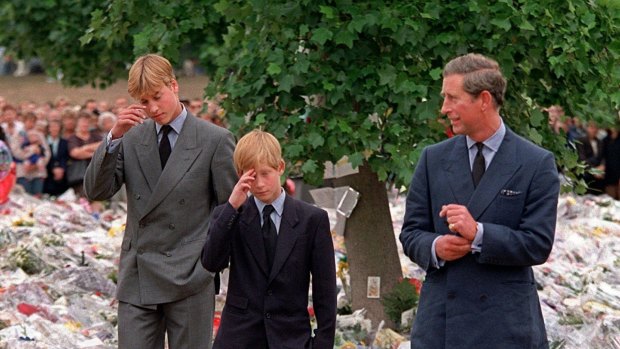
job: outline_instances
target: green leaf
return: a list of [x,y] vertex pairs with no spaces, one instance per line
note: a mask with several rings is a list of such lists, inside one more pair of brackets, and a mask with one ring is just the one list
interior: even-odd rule
[[533,128],[531,128],[529,129],[528,138],[531,140],[536,144],[540,145],[541,143],[542,145],[543,138],[541,134],[535,129]]
[[350,31],[354,31],[358,33],[361,33],[364,27],[367,23],[368,22],[366,18],[364,17],[354,17],[350,22],[346,28]]
[[495,18],[490,21],[490,23],[498,27],[504,29],[502,30],[506,31],[510,30],[511,26],[510,20],[506,19],[501,19]]
[[443,69],[441,68],[435,68],[430,71],[429,74],[431,76],[432,80],[438,80],[442,78],[443,73]]
[[323,15],[324,14],[327,19],[331,19],[335,18],[335,13],[334,8],[327,6],[325,6],[321,5],[320,7],[319,5],[320,11]]
[[330,40],[333,36],[333,34],[329,29],[322,27],[317,29],[313,32],[312,38],[311,36],[311,41],[318,43],[319,45],[323,45],[328,40]]
[[302,172],[306,173],[307,172],[315,172],[318,168],[317,163],[315,160],[309,159],[304,162],[301,168]]
[[529,31],[533,31],[537,30],[535,28],[528,20],[524,19],[520,24],[519,27],[520,29]]
[[309,32],[309,28],[308,25],[304,24],[301,24],[299,28],[299,35],[303,37],[304,36]]
[[319,133],[313,132],[307,135],[308,139],[308,140],[312,148],[317,148],[323,145],[325,140],[324,139]]
[[538,109],[533,109],[531,112],[530,121],[532,126],[536,127],[540,127],[543,126],[543,123],[546,118],[545,117],[542,112]]
[[350,32],[345,30],[340,30],[336,35],[333,41],[337,44],[342,44],[346,45],[349,49],[353,48],[353,42],[356,37],[355,35]]
[[298,144],[291,144],[284,148],[285,153],[287,154],[287,158],[296,158],[302,154],[304,150],[302,145]]
[[323,81],[322,84],[323,89],[327,91],[332,91],[335,87],[335,85],[328,81]]
[[291,88],[293,84],[293,76],[288,74],[282,77],[279,81],[278,91],[281,91],[290,92]]
[[396,72],[394,67],[390,65],[387,65],[382,68],[378,73],[380,78],[379,83],[381,85],[392,85],[394,82],[396,78]]
[[364,158],[363,154],[358,152],[350,155],[349,155],[348,159],[354,169],[359,167],[359,166],[363,164]]
[[272,76],[280,74],[282,70],[281,71],[281,67],[278,64],[274,63],[269,63],[267,70],[267,73]]

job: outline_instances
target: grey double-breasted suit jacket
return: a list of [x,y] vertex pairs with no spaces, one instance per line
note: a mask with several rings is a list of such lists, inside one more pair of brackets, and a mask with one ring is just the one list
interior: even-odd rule
[[84,184],[87,197],[92,200],[108,199],[117,192],[124,182],[127,192],[127,223],[121,251],[118,280],[117,297],[120,301],[137,305],[148,305],[166,303],[182,299],[201,291],[213,280],[213,275],[200,266],[200,253],[206,239],[210,213],[214,207],[227,201],[238,178],[232,160],[235,142],[232,134],[227,130],[197,118],[189,112],[165,168],[161,169],[155,123],[150,119],[128,131],[122,138],[121,144],[111,153],[107,153],[105,140],[97,150],[86,172]]

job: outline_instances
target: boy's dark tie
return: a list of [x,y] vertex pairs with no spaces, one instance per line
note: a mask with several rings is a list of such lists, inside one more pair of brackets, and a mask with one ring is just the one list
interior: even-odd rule
[[485,171],[485,159],[482,152],[484,145],[482,142],[478,142],[475,144],[478,149],[473,162],[472,171],[472,175],[475,188],[479,183]]
[[274,207],[271,205],[266,205],[263,209],[262,213],[263,221],[262,232],[268,263],[269,271],[271,271],[272,264],[274,259],[277,241],[277,233],[275,225],[271,219],[270,214],[274,211]]
[[168,135],[172,128],[168,125],[162,125],[160,132],[162,133],[162,137],[160,141],[159,147],[159,151],[162,170],[164,168],[169,157],[171,153],[171,145],[169,140]]

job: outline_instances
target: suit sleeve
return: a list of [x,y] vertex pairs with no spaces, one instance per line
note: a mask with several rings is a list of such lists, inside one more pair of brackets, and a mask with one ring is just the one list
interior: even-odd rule
[[484,227],[484,235],[481,252],[478,258],[478,263],[515,266],[528,266],[541,264],[546,261],[551,251],[554,239],[559,191],[559,180],[554,159],[552,153],[546,152],[539,162],[533,174],[532,182],[526,194],[526,200],[522,213],[507,212],[503,214],[521,214],[520,224],[516,230],[505,226],[497,224],[482,222]]
[[433,241],[441,235],[434,232],[429,183],[428,162],[428,148],[423,151],[414,173],[409,189],[406,201],[406,208],[405,215],[401,232],[399,239],[403,247],[404,253],[414,262],[427,271],[432,265],[432,257],[431,252]]
[[124,181],[124,163],[122,149],[122,142],[112,153],[108,153],[106,141],[103,140],[93,155],[85,174],[84,179],[84,187],[86,196],[90,200],[106,200],[113,196],[121,187]]
[[206,241],[203,247],[201,255],[201,262],[203,267],[210,272],[218,272],[228,267],[231,252],[232,240],[234,234],[233,230],[236,229],[238,220],[238,211],[233,208],[228,202],[215,208],[212,214]]
[[312,292],[313,306],[317,322],[317,328],[314,332],[313,344],[313,348],[333,348],[335,335],[337,298],[336,279],[334,249],[328,217],[326,211],[321,211],[315,233],[312,254],[312,265],[311,269],[312,277]]
[[233,163],[233,154],[235,146],[233,134],[226,130],[226,134],[221,138],[214,155],[210,169],[212,174],[214,190],[216,197],[216,203],[220,205],[226,202],[230,196],[234,187],[238,180],[238,176]]

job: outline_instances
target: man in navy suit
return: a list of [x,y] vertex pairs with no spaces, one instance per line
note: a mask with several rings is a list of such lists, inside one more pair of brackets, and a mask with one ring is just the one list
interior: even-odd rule
[[[240,139],[234,153],[234,162],[240,177],[227,203],[215,208],[208,234],[202,253],[202,265],[211,272],[218,272],[230,265],[228,291],[219,329],[213,349],[332,349],[334,344],[336,313],[336,281],[333,245],[328,218],[325,211],[286,195],[280,183],[284,168],[279,142],[271,134],[255,129]],[[308,312],[308,295],[310,276],[312,281],[312,301],[317,323],[313,337]]]
[[427,271],[411,336],[412,347],[429,349],[450,348],[500,348],[505,349],[548,348],[545,328],[531,266],[544,263],[550,254],[553,245],[559,189],[559,180],[553,155],[512,132],[504,123],[499,113],[504,97],[506,82],[496,61],[478,54],[468,54],[454,59],[447,64],[443,73],[442,95],[444,99],[441,112],[448,117],[457,136],[424,149],[415,171],[408,193],[404,222],[400,238],[406,255]]

